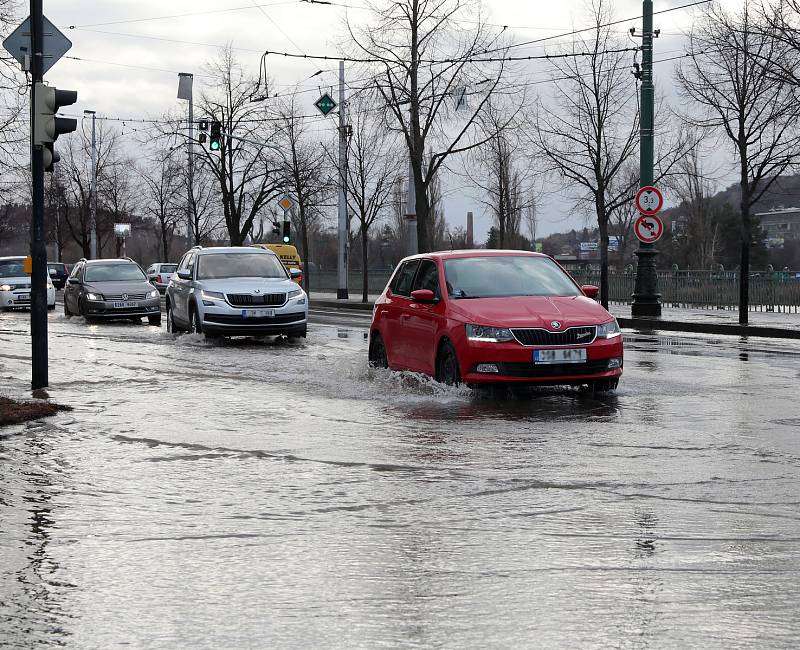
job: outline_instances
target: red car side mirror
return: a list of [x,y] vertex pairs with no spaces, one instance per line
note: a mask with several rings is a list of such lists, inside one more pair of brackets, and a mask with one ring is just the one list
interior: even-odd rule
[[599,288],[594,285],[581,285],[581,289],[584,295],[589,298],[596,298],[599,293]]
[[435,295],[433,291],[429,289],[420,289],[412,292],[410,297],[412,301],[422,303],[435,303],[436,301]]

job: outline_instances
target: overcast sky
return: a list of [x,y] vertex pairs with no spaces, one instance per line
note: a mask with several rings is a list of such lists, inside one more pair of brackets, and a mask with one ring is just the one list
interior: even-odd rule
[[[182,105],[176,98],[178,72],[194,72],[196,85],[204,83],[201,74],[204,62],[215,55],[215,48],[230,42],[243,63],[257,72],[261,52],[265,49],[312,54],[335,54],[345,10],[353,23],[366,18],[362,0],[333,0],[349,7],[313,4],[296,0],[97,0],[45,1],[45,15],[68,36],[74,45],[65,57],[50,70],[45,78],[50,84],[79,91],[79,105],[69,108],[71,113],[93,108],[99,117],[139,118],[153,117]],[[586,4],[581,0],[546,2],[539,0],[483,0],[492,24],[507,25],[514,43],[554,35],[590,25]],[[300,83],[302,87],[331,89],[337,81],[336,63],[270,57],[267,70],[280,89]],[[656,43],[655,57],[673,56],[683,51],[682,33],[691,23],[692,9],[681,9],[656,16],[655,25],[662,33]],[[468,208],[476,212],[476,239],[483,237],[490,223],[465,190],[453,191],[445,207],[449,223],[462,225]],[[581,216],[569,216],[564,206],[569,202],[552,195],[541,211],[541,234],[585,225]],[[672,63],[657,64],[655,71],[657,90],[672,100]],[[641,14],[641,2],[618,0],[614,12],[619,19],[633,18]],[[656,11],[688,3],[671,0],[655,0]],[[543,52],[541,45],[516,49],[518,55],[531,55]],[[641,27],[639,19],[619,26],[622,34],[631,26]],[[547,76],[542,68],[531,68],[532,79]],[[335,133],[334,117],[319,125]],[[302,81],[321,68],[327,71],[311,81]],[[315,92],[308,92],[309,110],[316,97]],[[132,133],[134,123],[125,124],[126,133]],[[547,93],[547,85],[536,86],[540,92]]]

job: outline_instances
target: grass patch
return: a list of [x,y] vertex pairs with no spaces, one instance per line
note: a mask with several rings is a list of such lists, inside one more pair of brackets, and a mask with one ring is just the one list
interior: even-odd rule
[[6,397],[0,396],[0,427],[54,415],[60,411],[67,411],[72,410],[71,407],[60,405],[50,402],[45,401],[17,400]]

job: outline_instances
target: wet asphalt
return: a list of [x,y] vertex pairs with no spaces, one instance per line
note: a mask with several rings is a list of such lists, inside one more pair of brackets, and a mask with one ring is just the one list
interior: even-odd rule
[[[601,398],[572,389],[546,389],[515,395],[443,387],[419,376],[368,369],[364,334],[370,315],[316,311],[307,342],[237,339],[210,343],[195,335],[169,336],[162,327],[65,319],[60,310],[50,314],[50,397],[75,409],[46,420],[0,429],[0,647],[130,648],[533,648],[616,647],[629,648],[794,648],[800,643],[800,410],[797,406],[800,343],[712,336],[661,336],[626,332],[625,374],[617,394]],[[0,323],[0,393],[30,395],[28,313],[1,313]]]

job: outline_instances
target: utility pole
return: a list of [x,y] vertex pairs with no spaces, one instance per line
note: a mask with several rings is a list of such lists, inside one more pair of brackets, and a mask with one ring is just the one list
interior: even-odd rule
[[411,161],[409,158],[408,177],[408,188],[406,206],[406,213],[405,217],[406,223],[407,255],[414,255],[418,253],[418,238],[416,208],[416,193],[414,176]]
[[[640,133],[640,187],[652,186],[654,173],[654,94],[653,71],[653,0],[643,0],[642,68]],[[630,311],[633,317],[657,318],[661,316],[661,306],[655,258],[658,253],[653,244],[640,243],[639,248],[636,254],[638,259],[634,293]]]
[[345,72],[344,61],[339,61],[339,153],[338,157],[339,177],[338,212],[338,270],[337,299],[348,299],[347,252],[348,241],[346,187],[347,178],[346,159],[347,138],[346,131],[345,80]]
[[193,217],[193,204],[194,200],[193,191],[194,124],[193,117],[193,73],[179,73],[179,82],[178,99],[188,99],[188,137],[187,141],[188,157],[187,214],[187,234],[190,245],[197,243],[194,236]]
[[35,129],[37,100],[36,95],[37,89],[42,90],[43,72],[43,11],[42,0],[30,0],[31,48],[33,55],[31,62],[31,152],[32,198],[31,253],[32,263],[31,294],[32,389],[36,390],[48,386],[48,364],[47,291],[46,285],[47,267],[47,254],[44,236],[44,147],[36,142]]
[[96,164],[97,160],[96,143],[96,111],[84,110],[84,114],[90,114],[92,118],[91,159],[90,200],[90,221],[89,225],[90,229],[90,259],[98,259],[98,254],[97,228],[96,219],[96,209],[97,203],[96,199],[97,189]]

